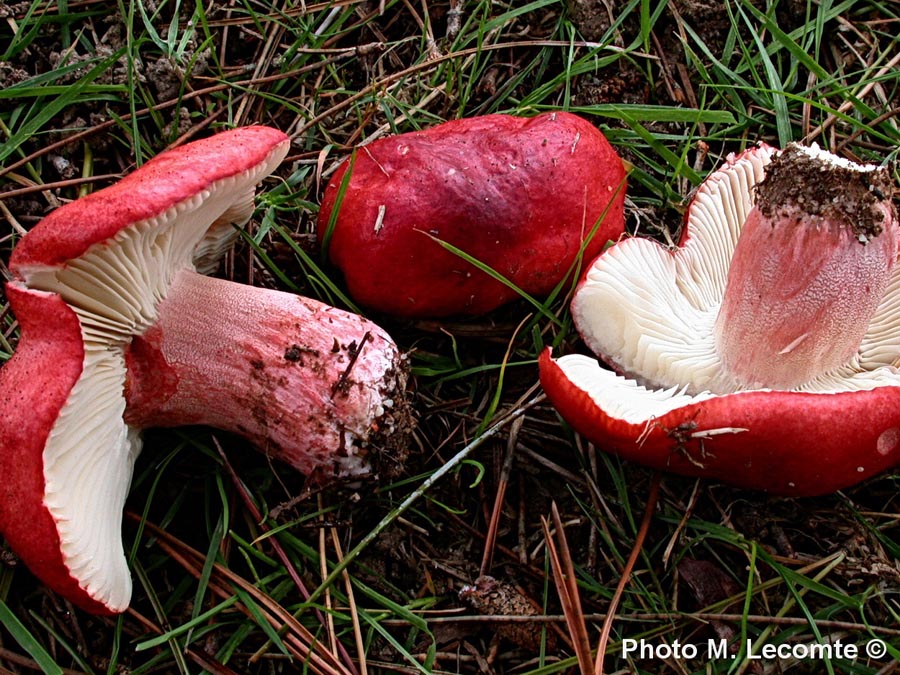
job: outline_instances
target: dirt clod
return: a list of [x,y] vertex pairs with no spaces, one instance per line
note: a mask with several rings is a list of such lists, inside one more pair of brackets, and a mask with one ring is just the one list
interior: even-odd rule
[[892,179],[886,167],[869,170],[845,166],[809,153],[797,144],[791,144],[767,167],[765,179],[756,186],[758,208],[768,219],[795,208],[814,216],[818,216],[836,226],[848,228],[864,242],[882,233],[885,215],[883,209],[892,192]]

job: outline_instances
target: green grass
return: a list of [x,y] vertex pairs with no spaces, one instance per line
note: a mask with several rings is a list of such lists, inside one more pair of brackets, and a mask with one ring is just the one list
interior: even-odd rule
[[[630,164],[627,213],[630,230],[675,239],[688,195],[725,156],[756,143],[816,142],[848,157],[879,163],[897,158],[900,141],[900,9],[891,2],[726,2],[721,12],[703,13],[700,2],[616,1],[613,17],[596,35],[585,35],[562,0],[461,3],[459,31],[446,35],[449,2],[385,1],[383,16],[373,4],[242,2],[227,6],[166,0],[154,3],[70,0],[58,3],[18,2],[0,23],[0,78],[11,78],[0,91],[0,266],[5,276],[12,246],[45,212],[89,190],[101,188],[174,143],[222,128],[261,122],[292,134],[291,160],[261,186],[257,212],[227,269],[233,278],[302,293],[359,312],[312,239],[321,190],[333,170],[362,141],[480,114],[572,110],[596,123]],[[319,489],[236,438],[199,428],[147,432],[123,527],[135,585],[132,610],[118,618],[96,618],[74,609],[39,585],[23,566],[0,560],[0,670],[91,673],[304,672],[320,673],[373,672],[542,674],[578,672],[574,652],[558,634],[566,631],[540,528],[553,500],[559,505],[591,646],[596,646],[607,609],[636,540],[653,475],[640,467],[625,464],[578,438],[538,395],[535,361],[545,345],[569,351],[580,348],[566,305],[572,285],[562,285],[550,299],[527,297],[484,318],[407,322],[374,315],[410,354],[419,424],[407,472],[393,481]],[[806,500],[778,499],[701,481],[663,475],[658,504],[612,626],[604,673],[753,673],[758,666],[744,651],[746,644],[886,641],[885,658],[798,663],[789,672],[886,673],[900,661],[900,542],[896,473],[834,495]],[[458,600],[458,591],[482,572],[519,587],[541,611],[534,618],[556,645],[525,646],[492,638],[497,626]],[[735,658],[667,663],[623,658],[623,639],[705,644],[720,635],[735,636]],[[689,559],[711,564],[729,582],[717,592],[698,593],[678,570]],[[14,352],[18,326],[0,296],[0,359]],[[500,510],[493,564],[482,570],[489,521]]]

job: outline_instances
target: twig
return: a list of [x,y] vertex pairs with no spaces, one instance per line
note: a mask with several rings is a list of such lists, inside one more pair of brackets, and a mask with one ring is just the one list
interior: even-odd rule
[[[352,582],[350,577],[345,569],[343,575],[353,629],[355,643],[357,649],[360,675],[367,675],[367,664],[365,646],[362,633],[358,609],[355,599]],[[331,530],[333,546],[339,563],[343,556],[343,551],[336,531],[333,527]]]
[[117,173],[112,174],[107,174],[87,176],[57,181],[49,183],[36,184],[7,191],[0,193],[0,201],[11,198],[33,193],[65,188],[73,186],[98,182],[116,180],[121,178],[123,174]]
[[[591,42],[575,42],[552,40],[538,40],[534,41],[515,41],[493,44],[486,44],[449,53],[409,67],[384,77],[312,118],[290,135],[295,138],[361,99],[378,93],[383,88],[395,82],[404,80],[423,71],[437,66],[444,62],[459,58],[479,55],[485,52],[520,47],[559,47],[569,49],[574,47],[593,48],[614,52],[623,52],[624,50],[614,46]],[[642,52],[629,52],[633,56],[638,56],[656,61],[658,57]]]
[[488,573],[492,564],[494,551],[500,519],[512,469],[519,433],[524,419],[520,417],[513,422],[508,439],[506,455],[501,470],[501,474],[499,478],[493,508],[485,542],[484,552],[480,569],[480,576]]
[[[20,655],[10,650],[0,647],[0,658],[18,666],[32,670],[41,671],[41,666],[34,660]],[[68,669],[62,669],[60,672],[64,675],[84,675],[83,671]],[[11,673],[14,671],[8,671],[0,667],[0,672],[5,673]]]
[[619,604],[641,551],[657,504],[661,477],[658,471],[653,478],[644,514],[631,553],[621,576],[602,627],[600,639],[598,645],[594,670],[595,675],[603,675],[603,661],[609,639],[613,621]]
[[864,133],[875,126],[884,122],[893,117],[900,115],[900,105],[888,110],[872,120],[866,127],[860,127],[855,130],[840,142],[835,148],[836,153],[842,151],[845,147],[851,143]]
[[437,470],[388,514],[357,544],[347,554],[333,569],[323,582],[310,596],[308,603],[315,601],[323,594],[326,588],[330,587],[350,564],[401,514],[411,507],[441,479],[454,469],[475,450],[486,441],[495,436],[503,429],[536,405],[545,400],[545,395],[541,394],[526,402],[521,402],[539,387],[535,384],[513,407],[488,429],[469,443],[445,464]]
[[[327,575],[328,559],[326,547],[326,526],[324,512],[324,506],[322,495],[319,493],[317,501],[319,512],[319,519],[320,525],[318,529],[319,539],[319,558],[320,574],[323,579]],[[326,612],[324,625],[329,642],[331,651],[337,653],[338,643],[335,627],[332,596],[329,588],[326,592],[324,602]]]
[[[217,438],[213,437],[213,442],[226,470],[239,494],[245,507],[254,521],[265,531],[269,529],[262,515],[245,486],[236,473]],[[297,588],[304,600],[309,600],[310,595],[295,566],[276,537],[269,537],[268,540],[280,561]],[[354,675],[358,675],[352,659],[342,643],[338,643],[338,654],[346,667]],[[324,618],[320,610],[316,609],[315,612],[318,620],[324,625]]]
[[[249,617],[255,619],[253,614],[224,584],[241,589],[249,595],[258,605],[257,609],[276,631],[286,630],[284,645],[318,675],[349,675],[356,672],[340,663],[335,655],[329,652],[313,634],[277,602],[264,592],[231,570],[218,563],[213,563],[214,577],[210,577],[209,588],[222,599],[231,601]],[[158,546],[192,575],[199,579],[205,556],[168,532],[145,520],[143,524],[156,538]],[[126,512],[129,517],[140,521],[140,516]]]
[[350,356],[350,360],[347,366],[332,387],[331,393],[332,399],[340,391],[345,388],[352,369],[366,344],[372,341],[372,336],[370,331],[366,331],[360,343],[355,346],[351,345],[348,349]]
[[875,74],[867,78],[867,82],[857,94],[855,94],[853,99],[849,98],[842,103],[837,110],[837,114],[830,114],[824,122],[809,133],[801,140],[805,143],[808,143],[834,125],[839,119],[838,115],[845,113],[855,105],[854,99],[860,100],[866,96],[871,90],[884,76],[892,71],[900,62],[900,53],[898,53]]
[[551,515],[554,529],[557,535],[558,545],[554,540],[547,518],[542,517],[541,521],[554,580],[582,675],[591,675],[592,654],[583,611],[581,606],[574,565],[555,500],[551,505]]
[[123,114],[62,138],[46,145],[26,156],[5,166],[0,166],[0,177],[28,164],[38,158],[81,139],[89,137],[101,131],[136,117],[141,117],[155,111],[161,111],[178,105],[191,99],[233,88],[245,90],[244,93],[255,93],[254,86],[292,78],[309,71],[321,68],[324,62],[333,62],[345,57],[343,53],[334,57],[330,57],[314,65],[304,66],[288,72],[258,78],[222,83],[186,92],[181,96],[136,111],[132,113]]

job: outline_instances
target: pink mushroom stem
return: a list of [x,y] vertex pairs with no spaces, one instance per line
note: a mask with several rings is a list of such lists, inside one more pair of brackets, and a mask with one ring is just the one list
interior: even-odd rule
[[[159,306],[158,320],[143,334],[134,338],[126,352],[126,422],[135,428],[205,424],[246,436],[263,450],[306,473],[348,476],[370,469],[370,448],[386,449],[396,425],[402,424],[402,391],[405,374],[397,348],[383,330],[366,319],[307,298],[233,283],[182,269]],[[378,452],[379,457],[401,461],[403,453],[398,447],[391,452]]]
[[731,261],[724,298],[715,326],[716,346],[724,367],[737,385],[754,388],[792,389],[852,360],[888,285],[898,249],[898,221],[889,201],[890,179],[886,172],[873,166],[856,165],[815,148],[791,145],[769,166],[765,180],[757,188],[758,198],[745,223]]

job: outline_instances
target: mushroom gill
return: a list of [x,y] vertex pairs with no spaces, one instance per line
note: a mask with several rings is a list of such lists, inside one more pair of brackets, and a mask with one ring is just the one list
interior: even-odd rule
[[890,178],[885,169],[854,164],[818,149],[792,145],[782,153],[764,145],[732,158],[700,187],[690,207],[682,243],[670,251],[647,239],[634,238],[618,243],[595,261],[573,299],[572,313],[582,339],[601,359],[638,384],[695,395],[703,392],[718,394],[757,389],[796,389],[822,391],[871,388],[876,369],[893,363],[879,346],[890,338],[876,327],[893,324],[892,298],[898,286],[896,260],[900,225],[888,198]]

